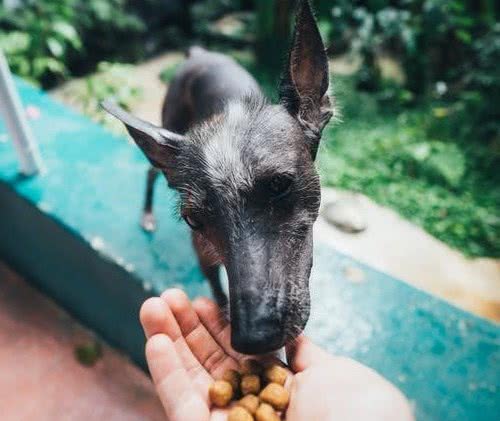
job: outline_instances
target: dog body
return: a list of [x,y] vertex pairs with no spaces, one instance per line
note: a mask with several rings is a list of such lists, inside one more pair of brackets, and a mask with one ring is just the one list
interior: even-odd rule
[[231,58],[222,54],[208,51],[200,47],[191,47],[186,61],[177,72],[169,87],[162,111],[162,121],[163,127],[176,133],[185,133],[193,126],[209,119],[216,114],[220,114],[227,103],[248,96],[261,96],[260,88],[254,78]]
[[154,167],[149,170],[143,227],[153,229],[152,194],[156,174],[163,173],[171,187],[180,192],[180,212],[193,231],[193,242],[203,270],[210,282],[216,298],[222,305],[226,299],[219,282],[218,267],[223,263],[228,273],[232,345],[238,351],[250,354],[269,352],[279,348],[302,332],[308,318],[310,303],[308,283],[312,264],[312,226],[317,217],[320,200],[320,185],[314,162],[322,131],[332,114],[328,93],[328,64],[322,41],[308,1],[302,0],[299,6],[296,29],[287,67],[280,88],[280,103],[276,105],[267,102],[254,79],[241,67],[228,57],[196,47],[190,50],[187,61],[178,72],[169,88],[163,111],[163,129],[133,117],[109,103],[103,106],[125,123],[129,132]]

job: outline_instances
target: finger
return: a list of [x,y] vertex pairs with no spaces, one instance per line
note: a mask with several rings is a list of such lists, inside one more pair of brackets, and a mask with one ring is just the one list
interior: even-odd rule
[[165,305],[163,301],[160,297],[153,297],[146,300],[141,307],[139,315],[140,319],[146,338],[148,338],[155,334],[160,333],[164,333],[165,319]]
[[203,367],[215,378],[220,378],[225,370],[232,368],[237,368],[237,362],[227,354],[212,336],[200,320],[187,295],[182,290],[168,290],[162,296],[168,304],[173,314],[177,321],[183,336],[191,351]]
[[150,337],[146,344],[146,356],[149,368],[159,397],[165,410],[167,417],[170,421],[202,421],[209,420],[210,414],[206,401],[197,392],[179,357],[172,341],[167,335],[161,334],[157,334]]
[[216,303],[209,299],[204,297],[196,300],[193,304],[193,306],[200,320],[210,334],[222,349],[236,361],[240,361],[248,357],[234,350],[231,345],[231,332],[230,327]]
[[168,335],[173,342],[176,349],[185,369],[192,378],[193,382],[201,393],[208,398],[208,388],[213,380],[209,374],[198,361],[191,351],[183,336],[180,328],[171,310],[165,300],[159,297],[147,299],[141,308],[140,317],[145,333],[148,338],[155,334],[161,333]]
[[288,363],[294,372],[300,372],[308,368],[314,364],[318,364],[326,358],[331,358],[331,356],[322,349],[313,343],[304,335],[300,335],[293,341],[286,345],[286,351]]

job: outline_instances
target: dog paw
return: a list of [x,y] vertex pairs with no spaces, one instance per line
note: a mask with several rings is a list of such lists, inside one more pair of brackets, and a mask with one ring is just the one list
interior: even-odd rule
[[141,226],[143,230],[150,233],[150,232],[154,232],[156,229],[156,220],[153,214],[149,212],[143,214],[141,221]]

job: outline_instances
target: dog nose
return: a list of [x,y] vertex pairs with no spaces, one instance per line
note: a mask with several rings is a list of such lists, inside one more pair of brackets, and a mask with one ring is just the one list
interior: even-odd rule
[[262,354],[274,351],[284,346],[285,342],[285,336],[283,327],[278,321],[270,319],[262,319],[243,326],[232,326],[232,330],[231,343],[233,348],[240,353],[251,355]]

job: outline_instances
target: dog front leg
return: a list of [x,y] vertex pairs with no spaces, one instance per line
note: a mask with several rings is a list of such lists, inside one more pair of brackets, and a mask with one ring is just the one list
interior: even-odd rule
[[156,221],[152,210],[153,206],[154,189],[155,183],[160,173],[160,170],[154,167],[149,167],[147,174],[146,189],[145,198],[141,223],[142,228],[147,232],[152,232],[156,230]]

